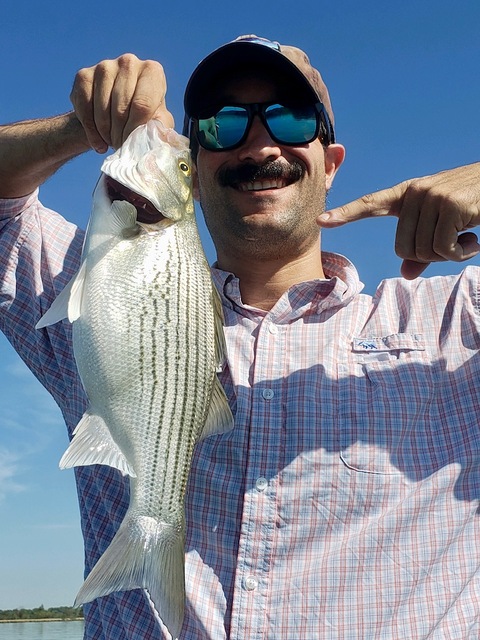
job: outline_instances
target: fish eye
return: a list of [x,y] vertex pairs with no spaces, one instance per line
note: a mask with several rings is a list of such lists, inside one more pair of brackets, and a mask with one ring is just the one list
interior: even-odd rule
[[179,165],[179,169],[187,175],[187,176],[190,175],[190,167],[186,162],[182,161],[180,161],[178,167]]

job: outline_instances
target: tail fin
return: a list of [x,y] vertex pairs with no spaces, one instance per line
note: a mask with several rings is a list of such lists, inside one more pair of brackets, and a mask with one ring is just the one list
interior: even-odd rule
[[112,542],[87,577],[76,598],[75,607],[113,592],[142,588],[146,589],[159,615],[173,637],[177,638],[181,630],[184,614],[185,599],[184,538],[172,524],[160,522],[151,517],[143,516],[129,517],[127,514]]

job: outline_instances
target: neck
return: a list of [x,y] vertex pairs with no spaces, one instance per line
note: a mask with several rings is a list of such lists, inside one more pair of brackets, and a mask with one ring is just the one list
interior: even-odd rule
[[294,258],[287,258],[267,260],[241,257],[237,258],[231,255],[218,255],[218,267],[231,272],[238,276],[243,303],[267,311],[271,310],[281,296],[293,285],[313,279],[322,279],[326,277],[324,273],[319,245],[316,243]]

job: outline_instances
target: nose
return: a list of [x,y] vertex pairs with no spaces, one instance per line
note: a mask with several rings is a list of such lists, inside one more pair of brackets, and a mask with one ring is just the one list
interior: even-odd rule
[[271,138],[269,133],[257,114],[255,115],[246,139],[238,151],[239,160],[244,161],[253,161],[259,164],[276,159],[282,155],[282,148]]

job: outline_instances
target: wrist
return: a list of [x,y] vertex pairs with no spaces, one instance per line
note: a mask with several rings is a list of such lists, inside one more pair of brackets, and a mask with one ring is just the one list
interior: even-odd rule
[[69,159],[85,152],[92,148],[89,144],[83,127],[73,111],[54,117],[50,119],[49,136],[52,146],[52,155],[55,156],[61,150],[64,159]]

